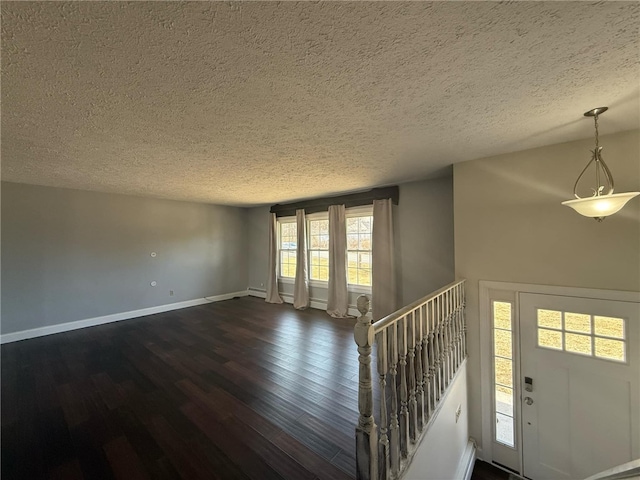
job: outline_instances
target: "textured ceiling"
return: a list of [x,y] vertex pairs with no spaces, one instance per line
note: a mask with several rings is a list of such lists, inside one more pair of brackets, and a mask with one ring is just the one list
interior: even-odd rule
[[355,190],[423,178],[455,162],[592,136],[594,126],[581,114],[592,107],[607,105],[611,108],[601,122],[601,133],[639,128],[639,4],[635,2],[321,2],[317,3],[269,2],[226,3],[192,2],[2,2],[2,178],[8,181],[236,205],[256,205]]

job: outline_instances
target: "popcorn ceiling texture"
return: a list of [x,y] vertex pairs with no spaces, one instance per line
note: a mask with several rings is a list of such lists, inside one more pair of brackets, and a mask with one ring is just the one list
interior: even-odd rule
[[318,3],[268,2],[226,3],[216,2],[2,2],[2,177],[7,181],[243,206],[286,201],[424,178],[443,167],[464,160],[593,136],[592,122],[582,118],[583,111],[605,104],[611,108],[601,126],[602,133],[639,128],[638,101],[639,4],[635,2],[370,2]]

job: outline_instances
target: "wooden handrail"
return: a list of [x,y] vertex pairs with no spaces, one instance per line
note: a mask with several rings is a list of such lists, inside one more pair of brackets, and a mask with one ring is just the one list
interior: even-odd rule
[[421,298],[376,321],[373,325],[376,333],[387,327],[397,321],[398,319],[415,310],[421,306],[427,303],[434,298],[460,284],[465,282],[465,280],[458,281],[455,281],[433,292],[428,294]]

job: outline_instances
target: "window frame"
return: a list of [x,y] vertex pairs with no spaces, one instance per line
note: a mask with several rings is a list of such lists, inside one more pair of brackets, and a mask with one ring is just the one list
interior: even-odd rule
[[[517,388],[516,366],[515,323],[515,314],[516,302],[511,299],[504,299],[500,297],[492,297],[490,301],[491,347],[492,367],[492,410],[494,422],[493,434],[493,442],[504,448],[519,452],[518,426],[517,424],[520,420],[517,403],[519,397],[516,396]],[[511,390],[511,415],[499,411],[498,406],[498,400],[496,392],[500,387]],[[499,439],[498,424],[499,415],[511,418],[511,423],[512,445],[503,440]],[[496,330],[509,333],[509,348],[511,356],[510,358],[501,355],[496,346],[497,342]],[[498,360],[502,360],[510,363],[511,375],[511,385],[506,385],[498,381]],[[509,305],[509,329],[496,325],[496,320],[498,315],[497,311],[496,304],[500,304]]]
[[283,276],[282,273],[281,252],[283,251],[294,252],[297,256],[297,238],[296,241],[296,249],[282,249],[282,225],[285,224],[291,223],[295,225],[296,223],[296,219],[295,215],[290,217],[279,217],[276,222],[277,228],[277,276],[278,280],[284,283],[295,283],[295,272],[293,277]]
[[[310,222],[316,220],[328,220],[328,212],[320,212],[306,215],[305,214],[307,249],[307,259],[309,270],[309,285],[314,287],[328,288],[328,280],[323,280],[311,279],[311,236]],[[290,216],[286,217],[277,217],[277,273],[278,280],[284,283],[295,284],[295,277],[290,277],[282,276],[281,253],[282,249],[281,232],[281,225],[285,223],[296,223],[296,216]],[[367,216],[373,217],[373,205],[366,205],[368,206],[354,207],[345,210],[345,220],[348,218]],[[358,293],[371,294],[371,286],[348,283],[347,290],[352,293]],[[345,263],[348,270],[348,248],[346,252]],[[296,249],[287,249],[285,250],[297,253],[297,246]],[[372,254],[372,250],[368,250]]]
[[[305,215],[307,248],[307,261],[309,276],[309,282],[310,286],[322,287],[327,288],[328,286],[328,280],[312,279],[311,276],[311,255],[312,251],[326,251],[323,249],[311,249],[311,233],[310,222],[315,221],[328,220],[328,212],[319,212],[314,214]],[[330,235],[330,230],[328,227],[328,235]],[[327,253],[329,249],[327,245]]]
[[[551,310],[560,314],[560,327],[556,327],[540,325],[539,320],[539,314],[540,310],[547,311],[547,309],[539,308],[536,312],[536,348],[572,355],[578,355],[583,357],[625,365],[629,364],[628,343],[628,318],[610,317],[622,322],[622,337],[610,336],[596,333],[595,323],[596,317],[603,318],[603,316],[587,312],[573,312],[561,310]],[[598,339],[615,341],[622,344],[622,354],[623,358],[619,359],[598,354],[596,343]],[[589,338],[590,346],[590,352],[588,353],[568,349],[566,343],[566,338],[567,334],[584,336]],[[566,325],[566,314],[570,314],[585,315],[589,316],[589,323],[590,329],[588,333],[572,329]],[[541,345],[540,340],[541,331],[545,331],[554,332],[560,334],[561,342],[561,348],[558,348],[545,345]]]
[[[372,224],[371,233],[371,245],[373,242],[373,205],[368,205],[366,206],[356,207],[350,208],[346,210],[345,220],[350,218],[359,217],[371,217]],[[360,293],[371,293],[372,289],[371,285],[365,285],[348,283],[347,287],[349,292]],[[368,250],[350,250],[353,252],[370,252],[371,263],[372,262],[373,256],[372,249]],[[347,267],[347,273],[348,271],[348,256],[349,252],[348,243],[347,246],[345,262]],[[373,280],[372,275],[371,272],[371,280]],[[370,270],[372,271],[372,264]]]

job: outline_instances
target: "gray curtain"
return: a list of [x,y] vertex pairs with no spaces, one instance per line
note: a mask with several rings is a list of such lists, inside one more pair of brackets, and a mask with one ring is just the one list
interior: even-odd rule
[[372,259],[372,314],[374,321],[383,318],[396,310],[396,293],[393,226],[392,211],[392,202],[390,198],[383,200],[374,200],[373,205]]
[[269,224],[269,246],[268,269],[268,273],[266,293],[266,303],[284,303],[278,292],[277,271],[277,266],[278,262],[277,255],[277,222],[275,213],[270,213]]
[[346,244],[346,217],[344,205],[331,205],[328,210],[329,228],[329,271],[328,290],[327,313],[336,318],[344,318],[349,317],[348,310],[347,274],[346,261],[347,251]]
[[307,259],[306,230],[306,222],[304,209],[298,209],[296,212],[297,236],[296,267],[296,272],[294,288],[294,299],[293,304],[296,309],[306,309],[309,305],[309,281]]

